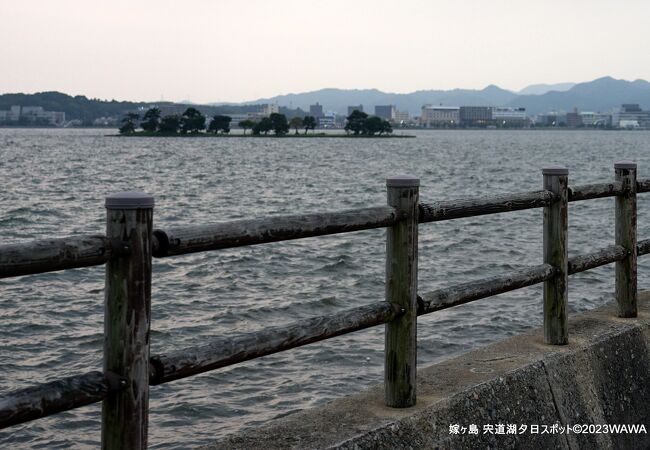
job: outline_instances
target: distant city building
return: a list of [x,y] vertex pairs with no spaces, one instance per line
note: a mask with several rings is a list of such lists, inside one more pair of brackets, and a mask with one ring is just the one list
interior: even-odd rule
[[499,107],[494,107],[492,110],[492,119],[497,126],[518,127],[526,126],[527,122],[527,117],[525,108]]
[[0,122],[15,124],[38,124],[58,126],[63,126],[65,123],[65,112],[51,111],[46,111],[43,107],[37,106],[22,106],[14,105],[7,111],[0,111]]
[[310,113],[310,115],[318,119],[324,116],[323,111],[323,106],[317,102],[315,105],[310,105],[309,109]]
[[[636,128],[636,126],[632,126],[635,120],[639,127],[650,128],[650,111],[645,111],[641,109],[639,104],[624,104],[619,108],[615,109],[612,118],[612,125],[623,128]],[[620,124],[624,122],[624,125]]]
[[489,125],[492,120],[492,107],[484,106],[461,106],[459,110],[459,118],[460,124],[464,126],[477,127]]
[[376,105],[374,109],[375,115],[383,119],[390,121],[394,121],[395,117],[396,109],[394,105]]
[[263,117],[267,117],[274,113],[279,113],[279,106],[276,104],[262,104],[257,106],[257,108],[255,112],[257,115],[262,115]]
[[582,116],[579,113],[575,107],[574,111],[566,114],[566,126],[574,128],[583,126]]
[[318,123],[318,126],[322,128],[336,128],[337,126],[336,116],[333,114],[327,114],[322,116],[317,119]]
[[535,122],[535,126],[549,127],[553,127],[566,126],[567,121],[566,114],[552,111],[547,113],[537,115]]
[[254,112],[247,113],[246,117],[251,120],[256,121],[269,116],[274,113],[279,113],[279,106],[276,104],[260,104],[255,106]]
[[622,128],[629,129],[633,129],[640,128],[640,124],[639,124],[638,120],[620,120],[619,123],[619,127]]
[[405,124],[410,122],[411,120],[410,115],[408,111],[397,111],[396,109],[395,113],[394,122],[400,124]]
[[420,121],[421,126],[428,127],[453,126],[457,126],[460,121],[460,108],[455,106],[446,106],[424,105],[421,112]]
[[358,105],[356,106],[348,106],[347,109],[347,114],[348,116],[351,115],[354,110],[358,110],[359,112],[363,112],[363,105]]
[[587,127],[604,127],[611,126],[612,122],[612,116],[611,114],[596,112],[580,112],[579,114],[581,117],[582,124]]

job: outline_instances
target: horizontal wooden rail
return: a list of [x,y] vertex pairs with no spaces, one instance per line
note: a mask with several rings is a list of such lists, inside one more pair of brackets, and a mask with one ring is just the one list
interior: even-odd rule
[[424,223],[468,217],[513,211],[543,207],[553,202],[555,198],[554,194],[549,191],[542,190],[516,194],[505,194],[490,196],[485,196],[436,202],[430,204],[420,203],[420,213],[419,222]]
[[166,230],[155,230],[154,235],[158,241],[158,248],[154,250],[154,257],[161,257],[220,249],[254,245],[273,242],[356,231],[391,226],[399,220],[393,208],[386,206],[382,206],[336,212],[281,216],[262,219],[239,220],[205,225],[180,227]]
[[60,412],[102,401],[111,393],[123,389],[123,382],[119,377],[107,375],[97,371],[93,371],[82,375],[78,375],[18,390],[4,394],[0,401],[0,429],[51,415]]
[[232,337],[219,338],[203,346],[183,349],[167,354],[151,356],[150,384],[156,385],[183,378],[308,344],[385,323],[402,314],[401,308],[386,302],[377,303],[342,311],[329,317],[316,317],[281,327],[273,327],[260,331]]
[[549,263],[531,267],[515,271],[506,275],[491,277],[429,292],[421,295],[418,300],[418,315],[427,314],[499,294],[525,287],[540,283],[549,279],[555,274],[555,270]]
[[569,196],[568,200],[569,202],[586,200],[599,198],[612,197],[623,193],[622,183],[619,181],[615,181],[617,182],[593,184],[574,186],[569,186]]
[[[335,212],[280,216],[263,219],[238,220],[205,225],[189,226],[155,230],[152,240],[153,256],[160,257],[326,235],[392,226],[400,219],[393,208],[385,206]],[[0,278],[10,277],[105,264],[114,254],[123,254],[129,250],[123,243],[110,241],[103,235],[84,235],[63,238],[38,240],[0,246]],[[543,207],[557,200],[551,191],[542,190],[516,194],[504,194],[452,200],[419,205],[419,223],[423,223]],[[621,195],[622,191],[622,182],[569,186],[569,202]],[[650,179],[638,180],[638,192],[650,192]]]
[[585,271],[604,265],[623,260],[628,255],[628,251],[624,247],[617,245],[613,245],[589,254],[577,256],[569,259],[568,264],[568,271],[569,275]]
[[55,271],[66,269],[100,265],[106,263],[112,254],[125,250],[119,243],[112,244],[104,235],[83,235],[63,238],[38,240],[23,243],[0,245],[0,278]]

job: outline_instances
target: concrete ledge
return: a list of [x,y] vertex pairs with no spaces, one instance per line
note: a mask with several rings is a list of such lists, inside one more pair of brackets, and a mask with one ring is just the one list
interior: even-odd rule
[[[418,375],[418,405],[407,409],[394,409],[383,406],[383,386],[376,386],[360,394],[336,400],[320,408],[297,412],[254,430],[227,437],[205,448],[210,450],[261,449],[267,450],[304,449],[504,449],[650,449],[650,437],[647,433],[629,434],[530,434],[483,434],[483,426],[488,424],[565,425],[643,424],[650,432],[650,292],[639,295],[639,317],[635,319],[618,319],[613,304],[576,317],[570,323],[570,344],[565,346],[548,346],[544,344],[541,330],[534,330],[419,370]],[[479,435],[449,434],[449,424],[478,425]]]

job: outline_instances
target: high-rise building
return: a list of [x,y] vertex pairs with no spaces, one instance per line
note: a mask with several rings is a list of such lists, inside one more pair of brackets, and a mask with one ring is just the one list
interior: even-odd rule
[[390,121],[395,121],[395,115],[396,109],[394,105],[375,105],[375,115],[383,119]]
[[314,105],[310,105],[309,109],[310,113],[310,115],[318,119],[324,116],[323,111],[323,106],[321,105],[318,102]]

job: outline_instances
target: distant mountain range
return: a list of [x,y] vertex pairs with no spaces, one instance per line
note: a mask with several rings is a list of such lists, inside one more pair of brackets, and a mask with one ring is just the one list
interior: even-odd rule
[[546,84],[535,84],[528,86],[521,90],[517,92],[520,95],[542,95],[548,92],[553,91],[558,91],[562,92],[570,89],[577,84],[570,82],[564,82],[566,83]]
[[405,94],[388,93],[373,89],[354,90],[342,89],[326,89],[296,94],[288,94],[241,103],[244,104],[274,103],[283,106],[308,110],[310,105],[317,102],[323,105],[325,111],[331,111],[346,115],[348,106],[362,104],[366,112],[373,113],[375,105],[395,105],[398,110],[407,111],[413,115],[419,115],[423,104],[431,104],[451,106],[502,106],[525,107],[530,115],[556,110],[572,111],[575,106],[580,110],[605,112],[624,103],[639,103],[642,107],[650,108],[650,83],[644,80],[628,81],[604,77],[589,82],[579,83],[563,83],[552,85],[532,85],[516,93],[491,85],[481,90],[459,89],[447,90],[423,90]]
[[[643,80],[628,81],[605,77],[588,82],[529,86],[517,93],[492,85],[480,90],[463,89],[443,90],[423,90],[405,94],[387,93],[374,89],[353,90],[337,89],[324,89],[304,93],[283,95],[236,104],[214,103],[210,105],[192,105],[207,115],[222,114],[242,114],[257,110],[251,105],[266,103],[278,104],[281,112],[290,117],[296,115],[303,116],[309,109],[309,105],[319,102],[325,110],[347,115],[347,106],[363,104],[365,112],[374,113],[374,105],[395,105],[399,111],[407,111],[414,116],[420,115],[422,105],[429,104],[452,106],[502,106],[525,107],[529,115],[553,111],[571,111],[575,107],[582,111],[608,112],[624,103],[639,103],[643,109],[650,109],[650,82]],[[33,94],[0,94],[0,110],[8,110],[12,105],[29,106],[40,106],[49,111],[65,111],[67,120],[76,119],[88,124],[98,117],[117,117],[131,111],[141,111],[152,106],[159,106],[165,114],[174,113],[179,114],[188,106],[182,103],[160,102],[138,102],[91,99],[84,96],[71,96],[58,92],[44,92]]]

